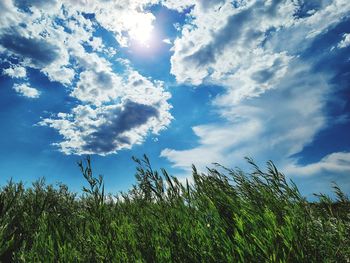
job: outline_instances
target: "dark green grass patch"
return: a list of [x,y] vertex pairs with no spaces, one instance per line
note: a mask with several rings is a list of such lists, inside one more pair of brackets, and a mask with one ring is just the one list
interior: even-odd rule
[[272,162],[268,162],[266,171],[262,171],[249,159],[254,171],[250,173],[229,169],[218,165],[213,169],[208,169],[206,174],[199,174],[194,166],[191,183],[183,184],[164,170],[159,172],[153,170],[148,159],[145,155],[142,160],[133,158],[137,165],[136,184],[128,192],[113,196],[104,192],[103,177],[94,177],[89,157],[78,165],[88,184],[83,189],[83,194],[79,196],[69,191],[67,186],[61,184],[56,187],[45,184],[44,180],[37,181],[28,189],[24,188],[23,184],[10,182],[0,190],[0,262],[7,262],[262,262],[350,262],[350,203],[348,197],[334,184],[334,191],[338,199],[334,200],[324,195],[318,195],[320,201],[311,203],[301,196],[295,184],[286,181],[285,176],[279,172]]

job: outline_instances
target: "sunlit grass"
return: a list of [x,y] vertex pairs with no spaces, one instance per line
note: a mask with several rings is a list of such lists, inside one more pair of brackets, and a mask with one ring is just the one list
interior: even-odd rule
[[193,184],[182,184],[164,170],[160,172],[153,170],[148,159],[145,155],[142,160],[134,158],[137,166],[136,183],[129,192],[114,196],[104,193],[103,177],[94,177],[89,158],[78,164],[88,184],[83,189],[84,194],[79,196],[69,191],[65,184],[55,187],[48,185],[42,180],[35,182],[31,188],[25,189],[22,183],[10,182],[0,190],[0,261],[5,262],[350,262],[350,203],[348,198],[335,184],[334,189],[337,199],[333,200],[324,195],[319,195],[319,201],[311,203],[301,196],[295,184],[287,182],[283,174],[279,172],[272,162],[268,162],[266,172],[259,169],[252,160],[247,159],[254,169],[252,173],[229,169],[218,165],[213,169],[208,169],[207,174],[201,174],[193,167]]

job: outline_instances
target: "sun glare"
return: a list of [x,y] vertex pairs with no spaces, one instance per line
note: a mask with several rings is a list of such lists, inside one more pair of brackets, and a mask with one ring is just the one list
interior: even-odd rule
[[143,45],[147,46],[150,44],[152,36],[153,27],[151,24],[150,26],[145,24],[139,23],[136,27],[134,31],[134,35],[133,38],[138,42]]
[[132,41],[136,41],[139,44],[149,47],[153,36],[154,27],[153,24],[154,19],[155,19],[153,15],[149,13],[143,14],[145,13],[139,13],[136,15],[132,15],[128,16],[126,23],[128,24],[129,30],[129,36]]

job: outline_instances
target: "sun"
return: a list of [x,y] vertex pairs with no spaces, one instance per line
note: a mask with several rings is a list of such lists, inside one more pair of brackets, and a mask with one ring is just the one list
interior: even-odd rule
[[154,19],[155,19],[153,15],[149,13],[138,13],[138,15],[130,16],[129,17],[127,22],[129,25],[129,36],[132,41],[136,41],[139,44],[149,47],[152,39],[153,38],[154,28],[153,23]]
[[147,46],[150,44],[152,36],[153,27],[151,28],[146,25],[142,25],[140,24],[135,29],[132,38],[140,44]]

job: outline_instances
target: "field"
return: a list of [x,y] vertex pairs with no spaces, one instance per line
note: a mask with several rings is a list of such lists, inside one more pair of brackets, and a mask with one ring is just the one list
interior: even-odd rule
[[318,202],[310,202],[301,196],[295,184],[286,180],[283,174],[279,172],[272,162],[268,162],[266,170],[261,170],[252,160],[247,159],[254,169],[251,173],[226,168],[219,165],[203,174],[199,174],[193,166],[193,183],[182,184],[163,169],[159,172],[153,170],[146,156],[141,159],[134,158],[136,165],[136,184],[127,192],[114,196],[104,192],[103,178],[93,174],[90,158],[78,164],[87,183],[81,195],[71,192],[66,185],[46,185],[42,178],[26,189],[22,183],[9,182],[0,189],[0,262],[7,262],[350,262],[350,201],[337,185],[333,185],[336,199],[332,199],[324,195],[318,195]]

